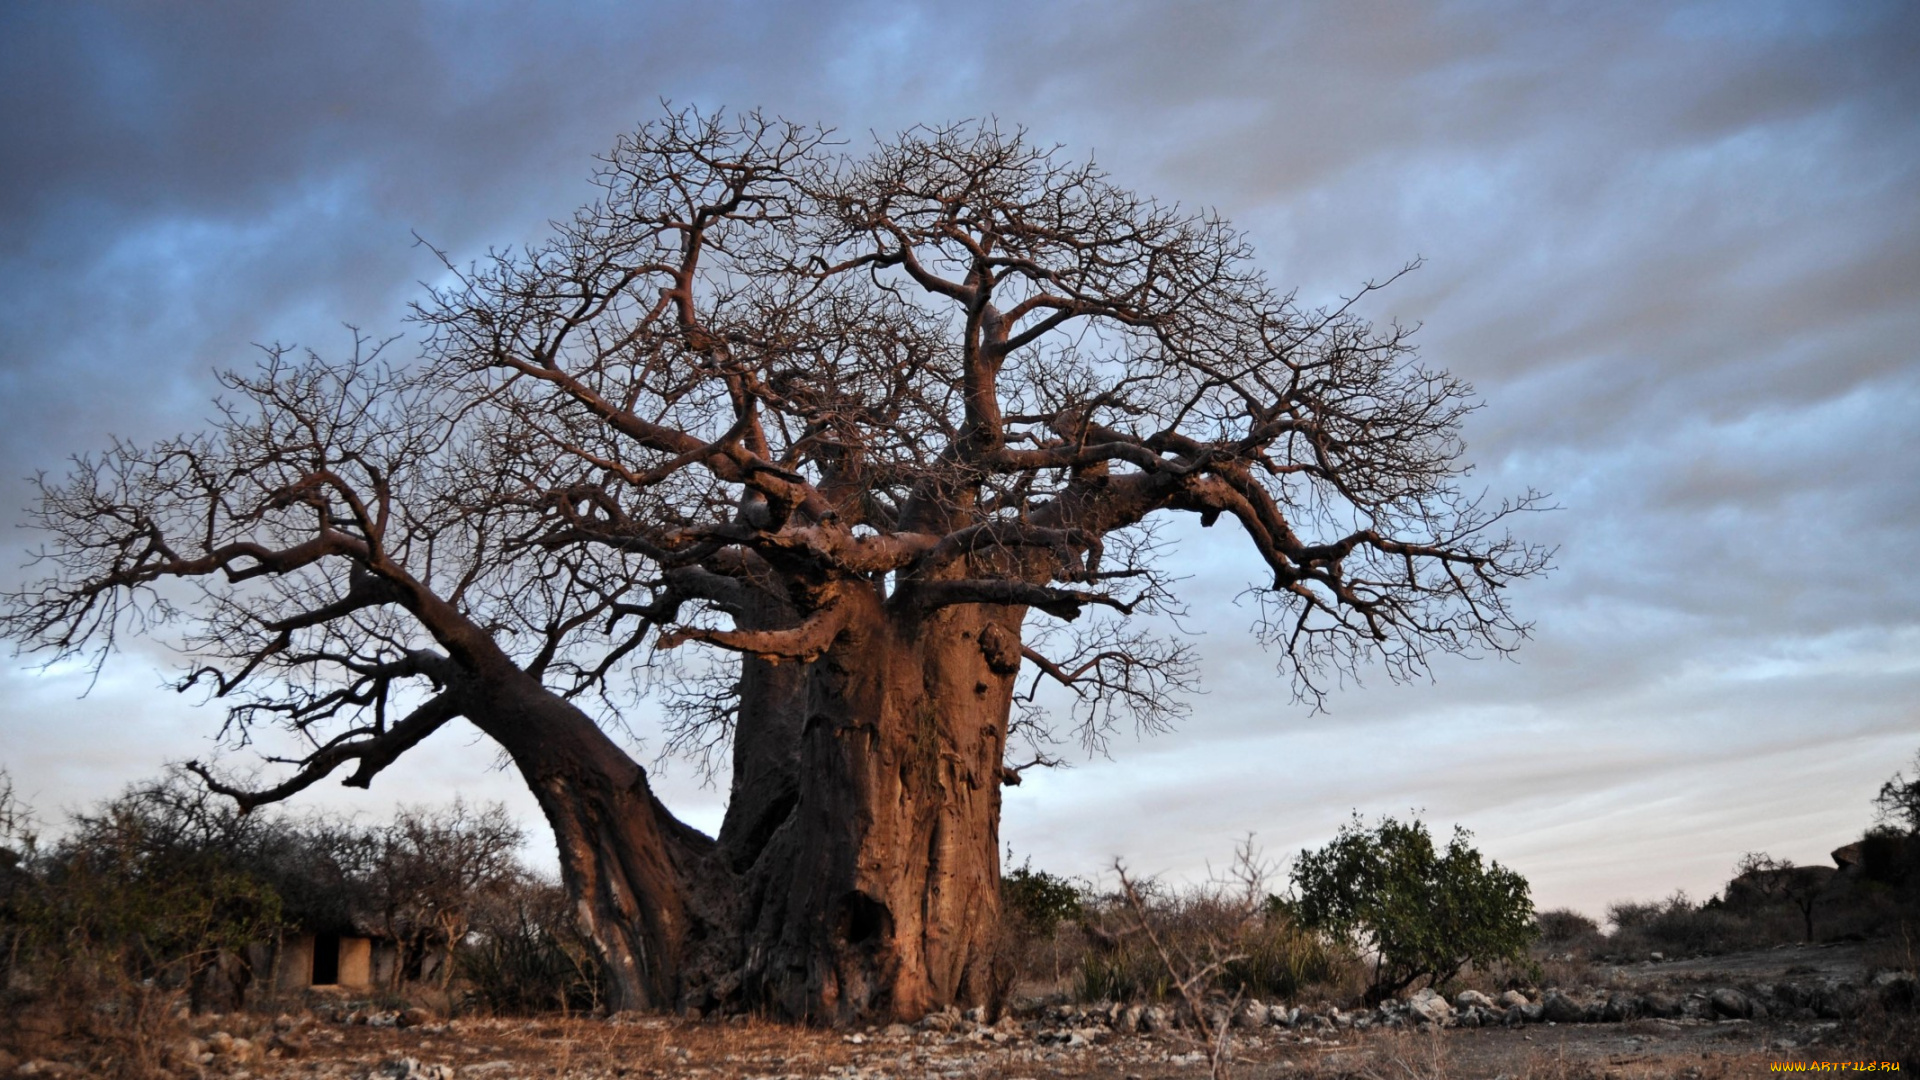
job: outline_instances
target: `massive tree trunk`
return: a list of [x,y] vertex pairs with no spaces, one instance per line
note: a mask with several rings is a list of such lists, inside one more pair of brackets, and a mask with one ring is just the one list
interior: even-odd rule
[[998,921],[1000,781],[1022,610],[971,605],[929,612],[886,607],[871,595],[829,651],[809,664],[744,660],[731,804],[717,842],[680,823],[652,796],[645,771],[572,704],[534,686],[492,694],[475,721],[508,750],[555,832],[563,874],[578,916],[601,950],[614,1009],[751,1008],[818,1023],[841,1024],[868,1018],[916,1018],[942,1006],[982,1004],[989,998]]
[[979,607],[951,608],[931,614],[883,609],[875,598],[807,673],[792,808],[743,877],[743,996],[747,1003],[813,1022],[842,1023],[861,1017],[915,1018],[940,1005],[984,1003],[990,991],[994,940],[998,929],[998,831],[1001,769],[1022,611]]

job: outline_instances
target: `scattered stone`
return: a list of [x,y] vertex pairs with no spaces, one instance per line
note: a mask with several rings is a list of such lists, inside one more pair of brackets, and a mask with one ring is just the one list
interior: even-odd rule
[[1497,1001],[1499,1005],[1507,1007],[1517,1007],[1529,1004],[1529,998],[1517,990],[1510,989],[1502,992]]
[[262,1057],[260,1047],[251,1040],[243,1037],[234,1037],[226,1054],[234,1063],[239,1064],[252,1062]]
[[429,1024],[434,1020],[434,1015],[422,1008],[416,1007],[410,1007],[398,1013],[395,1017],[396,1026],[402,1028],[414,1028]]
[[[962,1022],[960,1012],[950,1006],[944,1009],[929,1013],[914,1025],[919,1030],[945,1033],[950,1032]],[[1057,1011],[1051,1008],[1049,1012]]]
[[1244,1029],[1257,1029],[1269,1024],[1270,1012],[1268,1006],[1257,1000],[1247,1000],[1241,1002],[1234,1012],[1232,1022],[1234,1027]]
[[455,1074],[452,1067],[444,1064],[424,1064],[412,1057],[395,1057],[382,1061],[369,1075],[369,1080],[454,1080]]
[[267,1053],[268,1057],[297,1058],[307,1053],[310,1045],[294,1031],[274,1033],[267,1043]]

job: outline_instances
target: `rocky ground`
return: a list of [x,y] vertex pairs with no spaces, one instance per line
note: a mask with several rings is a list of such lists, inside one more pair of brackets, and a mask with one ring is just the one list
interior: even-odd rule
[[[885,1078],[1191,1077],[1208,1075],[1212,1062],[1200,1025],[1178,1008],[1120,1005],[1031,1007],[990,1025],[982,1015],[936,1014],[916,1024],[825,1033],[741,1018],[722,1021],[652,1018],[440,1019],[423,1010],[381,1011],[351,1003],[323,1004],[299,1013],[196,1018],[191,1036],[161,1050],[174,1073],[240,1080],[406,1080],[702,1077],[717,1080],[879,1080]],[[1467,990],[1449,1000],[1429,991],[1370,1010],[1246,1001],[1213,1011],[1211,1028],[1225,1027],[1226,1065],[1233,1076],[1318,1078],[1575,1077],[1605,1078],[1746,1076],[1768,1071],[1772,1062],[1889,1061],[1841,1020],[1887,1003],[1912,1003],[1916,990],[1912,973],[1867,971],[1844,949],[1789,952],[1594,968],[1591,984],[1489,995]],[[54,1059],[33,1059],[0,1070],[21,1077],[78,1077],[86,1072]]]

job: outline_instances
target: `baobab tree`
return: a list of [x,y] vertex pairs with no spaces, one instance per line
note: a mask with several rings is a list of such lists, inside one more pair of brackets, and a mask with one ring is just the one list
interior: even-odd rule
[[[683,111],[622,138],[597,172],[598,197],[538,247],[459,262],[415,307],[423,354],[392,365],[369,340],[335,360],[273,347],[255,370],[231,374],[212,430],[145,447],[119,445],[40,485],[45,578],[10,596],[3,628],[29,651],[101,661],[127,632],[171,634],[190,660],[178,688],[221,700],[234,741],[272,724],[305,740],[264,788],[196,763],[208,785],[249,807],[284,799],[336,772],[357,787],[459,717],[497,744],[530,787],[554,830],[567,889],[607,964],[616,1007],[758,1008],[829,1024],[982,1002],[991,990],[1001,788],[1038,754],[1019,745],[1040,681],[1058,682],[1084,736],[1175,720],[1195,665],[1183,643],[1138,628],[1174,600],[1156,524],[1176,513],[1237,525],[1256,570],[1257,633],[1310,701],[1327,673],[1370,662],[1404,677],[1441,652],[1505,652],[1523,636],[1501,587],[1544,567],[1545,553],[1507,536],[1503,520],[1533,501],[1490,502],[1461,491],[1466,384],[1418,363],[1403,328],[1370,326],[1351,306],[1309,310],[1270,287],[1230,225],[1126,192],[1095,167],[987,124],[912,130],[855,157],[811,127]],[[609,731],[630,715],[635,687],[673,671],[688,646],[712,655],[666,710],[675,747],[730,756],[730,806],[715,838],[677,821]]]

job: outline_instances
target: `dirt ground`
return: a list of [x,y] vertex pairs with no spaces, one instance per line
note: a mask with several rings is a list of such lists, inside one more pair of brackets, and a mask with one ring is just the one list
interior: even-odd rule
[[[319,1023],[301,1033],[298,1055],[210,1066],[208,1075],[280,1080],[369,1077],[413,1080],[630,1077],[729,1080],[874,1080],[916,1077],[1003,1079],[1048,1077],[1183,1078],[1209,1075],[1205,1052],[1181,1035],[1100,1037],[1087,1046],[1049,1046],[1015,1033],[1003,1038],[921,1032],[835,1034],[754,1021],[713,1022],[653,1019],[629,1021],[574,1020],[464,1020],[405,1029]],[[1758,1075],[1776,1061],[1850,1061],[1837,1046],[1821,1044],[1835,1025],[1643,1020],[1624,1024],[1535,1025],[1522,1029],[1449,1030],[1444,1032],[1350,1031],[1320,1036],[1271,1031],[1234,1037],[1230,1074],[1237,1077],[1394,1078],[1490,1077],[1697,1078]],[[244,1030],[239,1016],[214,1022]],[[254,1031],[255,1046],[267,1045],[272,1036]]]
[[[171,1075],[221,1080],[600,1080],[604,1078],[702,1078],[706,1080],[883,1080],[887,1078],[1010,1080],[1075,1077],[1153,1080],[1209,1076],[1206,1049],[1187,1033],[1117,1034],[1104,1027],[1034,1019],[921,1031],[901,1025],[850,1032],[819,1031],[745,1018],[708,1020],[649,1017],[439,1018],[424,1012],[382,1012],[340,1001],[314,1000],[307,1009],[192,1018],[191,1033],[156,1054]],[[1253,1080],[1296,1076],[1313,1080],[1445,1080],[1449,1078],[1624,1080],[1753,1076],[1773,1071],[1776,1062],[1886,1062],[1894,1056],[1832,1019],[1715,1020],[1691,1018],[1470,1028],[1262,1029],[1233,1031],[1228,1075]],[[1707,986],[1800,978],[1863,980],[1875,955],[1862,946],[1774,950],[1697,960],[1593,968],[1591,979],[1619,988]],[[0,1060],[0,1077],[66,1078],[108,1074],[58,1060]]]

